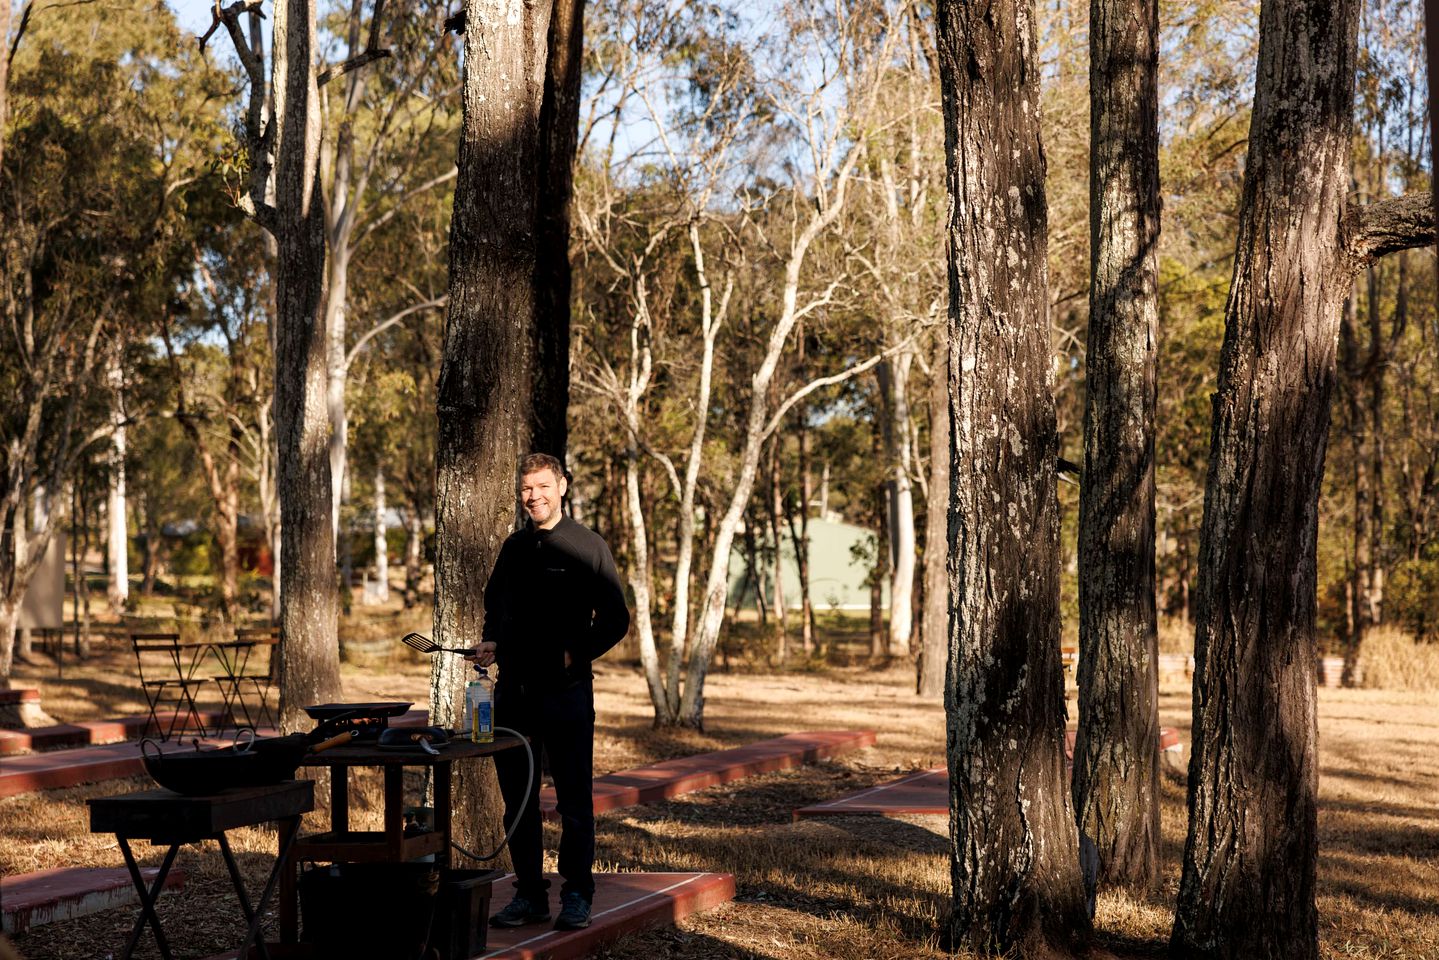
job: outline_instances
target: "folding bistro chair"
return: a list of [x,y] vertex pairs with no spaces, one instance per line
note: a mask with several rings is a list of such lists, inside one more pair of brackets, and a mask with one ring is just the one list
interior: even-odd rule
[[[267,720],[269,726],[277,726],[277,721],[270,709],[267,699],[274,675],[274,652],[278,639],[278,627],[237,629],[234,642],[215,645],[224,673],[213,678],[221,689],[226,714],[238,725],[237,709],[243,715],[245,727],[260,728]],[[255,655],[264,651],[260,664],[255,661]]]
[[151,723],[159,734],[163,726],[158,711],[161,706],[172,707],[168,727],[164,727],[161,739],[167,741],[177,732],[184,733],[192,719],[201,736],[207,735],[201,716],[195,704],[193,690],[209,681],[194,677],[195,657],[186,658],[178,634],[160,633],[130,633],[130,640],[137,662],[141,685],[149,707],[149,715],[144,733],[148,735]]

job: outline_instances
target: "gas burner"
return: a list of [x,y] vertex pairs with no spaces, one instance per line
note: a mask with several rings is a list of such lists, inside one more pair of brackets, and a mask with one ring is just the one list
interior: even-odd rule
[[355,731],[356,740],[376,741],[383,730],[387,729],[389,718],[405,714],[413,704],[408,702],[372,702],[368,703],[334,703],[308,706],[303,709],[310,717],[318,722],[317,731],[328,737],[347,731]]

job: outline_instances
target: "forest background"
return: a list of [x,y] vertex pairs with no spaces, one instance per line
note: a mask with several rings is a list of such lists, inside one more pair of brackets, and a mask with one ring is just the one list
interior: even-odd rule
[[[943,647],[942,509],[949,484],[932,425],[944,405],[944,154],[931,11],[923,4],[729,6],[607,0],[589,6],[570,241],[573,272],[568,468],[574,473],[572,510],[611,542],[637,603],[636,633],[658,715],[679,708],[666,647],[700,615],[697,587],[728,552],[723,519],[736,506],[735,551],[763,586],[759,656],[824,655],[812,621],[825,599],[808,591],[806,524],[823,509],[873,533],[854,560],[870,569],[872,654],[917,657],[921,684],[937,690],[944,656],[920,656],[926,637]],[[275,445],[273,243],[241,214],[247,173],[242,65],[224,42],[196,48],[209,13],[134,0],[96,0],[78,5],[26,4],[13,25],[5,126],[8,285],[18,349],[3,351],[6,525],[67,529],[81,549],[105,543],[112,605],[123,610],[130,590],[182,589],[195,612],[234,621],[268,618],[276,606],[279,518]],[[327,395],[339,576],[383,597],[396,562],[408,605],[424,603],[434,524],[435,416],[460,107],[458,51],[445,4],[408,0],[387,10],[387,57],[337,75],[323,90]],[[1186,650],[1210,424],[1253,86],[1257,2],[1161,2],[1161,195],[1157,441],[1157,583],[1165,649]],[[1432,247],[1377,260],[1362,276],[1345,312],[1318,545],[1320,641],[1354,665],[1369,630],[1388,623],[1419,643],[1439,637],[1439,331]],[[1049,305],[1061,456],[1081,463],[1089,271],[1087,3],[1038,4],[1049,219]],[[1363,5],[1355,110],[1355,194],[1364,201],[1423,189],[1432,163],[1420,3],[1376,0]],[[350,62],[375,45],[360,4],[322,6],[323,60]],[[1063,618],[1069,643],[1077,632],[1077,488],[1063,484]],[[779,549],[798,556],[803,597],[785,597],[771,561]],[[759,373],[772,367],[764,386],[769,416],[757,438],[747,416]],[[752,490],[738,483],[750,448],[757,453]],[[13,610],[26,584],[10,576],[3,600]]]

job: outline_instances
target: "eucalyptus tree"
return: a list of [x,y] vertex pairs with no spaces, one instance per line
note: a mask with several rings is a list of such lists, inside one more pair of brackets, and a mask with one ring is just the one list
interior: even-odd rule
[[1262,3],[1254,102],[1213,422],[1200,549],[1196,616],[1193,741],[1188,784],[1189,824],[1171,946],[1176,954],[1195,957],[1306,958],[1319,956],[1316,906],[1318,749],[1315,692],[1315,605],[1317,524],[1341,311],[1358,272],[1380,255],[1435,242],[1431,196],[1413,195],[1362,205],[1349,202],[1358,0]]
[[[341,694],[337,639],[338,596],[334,576],[334,533],[331,515],[330,425],[326,415],[327,345],[324,324],[327,240],[320,158],[323,120],[320,107],[316,12],[313,0],[276,0],[272,17],[271,74],[265,77],[260,0],[237,0],[214,10],[214,20],[201,45],[222,25],[228,34],[248,81],[240,166],[245,180],[233,194],[241,210],[267,231],[274,240],[274,418],[277,448],[277,489],[282,519],[280,557],[280,726],[289,730],[305,723],[302,704],[334,700]],[[322,72],[327,81],[363,64],[347,64]]]
[[1154,520],[1154,468],[1159,217],[1158,0],[1090,0],[1090,171],[1091,277],[1085,376],[1084,463],[1080,496],[1079,563],[1079,722],[1072,789],[1079,832],[1097,851],[1097,875],[1085,877],[1092,901],[1095,882],[1149,885],[1157,872],[1159,840],[1158,706]]
[[[462,110],[453,212],[450,225],[448,309],[437,393],[435,638],[444,647],[474,647],[482,638],[484,586],[503,542],[515,524],[519,460],[528,447],[533,369],[532,330],[538,321],[535,289],[541,117],[551,5],[547,0],[504,8],[477,0],[466,0],[463,25]],[[486,849],[499,845],[498,786],[490,767],[458,772],[456,794],[464,798],[460,830]],[[450,725],[459,719],[468,664],[457,658],[437,658],[430,679],[431,717]]]
[[193,56],[167,13],[156,18],[129,6],[116,11],[110,30],[96,30],[90,22],[27,4],[20,26],[26,28],[23,44],[10,37],[4,160],[0,170],[0,315],[13,340],[0,354],[0,381],[8,399],[0,424],[0,529],[13,538],[0,553],[0,683],[8,683],[16,618],[32,575],[46,549],[58,511],[51,502],[113,428],[105,359],[158,313],[182,269],[186,202],[217,185],[206,174],[222,129],[214,104],[225,78],[213,75],[189,86],[179,80]]
[[1065,780],[1063,679],[1059,647],[1059,525],[1055,464],[1058,453],[1046,281],[1047,214],[1034,11],[1027,0],[989,3],[949,0],[936,6],[948,173],[950,482],[949,543],[950,649],[945,701],[949,749],[952,905],[947,927],[952,947],[1029,956],[1065,956],[1084,946],[1090,928],[1079,869],[1078,840]]
[[[586,359],[583,389],[605,396],[630,440],[626,483],[638,631],[657,723],[699,726],[703,723],[703,688],[727,609],[730,552],[754,491],[763,451],[795,405],[818,390],[870,370],[884,357],[842,361],[841,369],[781,393],[777,375],[798,322],[829,307],[845,284],[845,271],[814,254],[840,220],[867,144],[850,133],[870,122],[894,48],[900,7],[857,7],[841,2],[823,10],[786,6],[770,44],[751,56],[740,39],[715,30],[687,49],[704,56],[674,58],[673,45],[691,42],[678,4],[639,8],[625,22],[634,34],[604,48],[615,56],[607,101],[595,102],[591,114],[624,119],[636,114],[655,140],[627,154],[612,150],[603,125],[586,136],[603,168],[575,211],[586,240],[584,251],[608,269],[624,292],[626,333],[620,362],[601,353]],[[670,648],[663,664],[653,638],[647,509],[640,492],[640,458],[657,461],[678,508]],[[719,364],[742,347],[720,337],[730,325],[730,294],[741,285],[771,299],[769,309],[744,312],[745,342],[754,348],[724,407],[735,416],[734,433],[721,445],[710,421]],[[678,250],[687,257],[684,299],[700,335],[683,347],[667,345],[671,324],[652,298],[666,253]],[[668,369],[685,364],[684,394],[664,398],[686,409],[676,451],[663,449],[643,412],[658,381],[675,386]],[[704,480],[714,485],[710,539],[703,545],[704,585],[695,614],[689,594],[696,553],[695,494]],[[791,71],[774,46],[796,49],[816,45],[815,72]],[[630,186],[626,178],[657,165],[663,171],[658,183]],[[689,102],[691,111],[672,110],[664,97]],[[721,478],[714,471],[721,456],[729,473]]]

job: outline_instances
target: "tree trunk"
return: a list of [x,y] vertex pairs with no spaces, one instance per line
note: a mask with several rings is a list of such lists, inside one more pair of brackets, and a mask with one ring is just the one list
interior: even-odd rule
[[533,377],[529,450],[549,453],[565,463],[568,435],[571,270],[569,254],[573,170],[577,148],[585,0],[554,0],[549,23],[543,96],[539,119],[539,170],[544,189],[537,194],[535,245],[535,321],[532,327]]
[[406,514],[405,583],[404,596],[403,600],[405,609],[411,609],[419,603],[419,589],[422,571],[423,537],[423,522],[419,506],[414,506]]
[[[7,2],[0,5],[0,42],[4,47],[5,56],[0,56],[0,169],[3,169],[4,151],[8,112],[8,72],[9,66],[10,22],[13,4]],[[6,663],[0,677],[9,677],[9,664]],[[0,619],[0,628],[3,628],[3,619]]]
[[918,666],[917,694],[936,701],[944,694],[949,634],[949,598],[947,584],[950,442],[947,360],[948,350],[944,338],[939,337],[932,365],[932,379],[929,398],[930,414],[930,459],[924,564],[923,643]]
[[20,604],[0,597],[0,690],[10,690],[12,686],[11,676],[13,668],[15,647],[13,641],[15,637],[20,614]]
[[342,696],[336,640],[337,615],[328,441],[329,427],[325,408],[326,348],[321,311],[325,280],[325,233],[318,163],[321,121],[315,72],[315,13],[310,0],[278,0],[273,11],[273,128],[277,133],[275,168],[276,310],[275,379],[275,417],[277,433],[277,484],[282,518],[280,644],[280,726],[286,733],[313,725],[302,709],[303,705],[336,701]]
[[1357,7],[1355,0],[1266,1],[1261,7],[1259,60],[1234,265],[1214,410],[1197,586],[1193,734],[1188,793],[1189,827],[1171,946],[1184,957],[1315,958],[1318,954],[1315,901],[1317,756],[1314,635],[1317,505],[1323,473],[1340,306],[1353,279],[1343,269],[1339,229],[1348,182]]
[[[344,551],[344,540],[340,525],[341,504],[345,500],[346,478],[348,467],[348,419],[345,392],[348,370],[346,355],[346,306],[349,252],[344,245],[330,244],[324,315],[326,379],[325,384],[326,411],[329,424],[328,453],[330,467],[331,519],[337,551]],[[348,573],[342,582],[348,588]],[[329,228],[332,239],[336,231]],[[365,71],[352,71],[352,76]],[[341,560],[337,552],[336,563]]]
[[118,356],[112,356],[107,372],[111,393],[110,419],[112,428],[107,506],[107,563],[109,575],[108,599],[113,612],[120,613],[127,603],[129,594],[128,535],[125,464],[127,447],[126,426],[122,394],[123,380]]
[[1063,679],[1059,646],[1059,525],[1055,464],[1058,453],[1046,289],[1047,216],[1039,109],[1039,68],[1031,3],[949,1],[936,10],[951,203],[948,223],[950,456],[949,595],[952,610],[946,691],[953,898],[949,926],[951,946],[1035,957],[1064,956],[1085,945],[1089,928],[1079,870],[1077,833],[1065,780]]
[[375,470],[374,487],[374,541],[376,578],[375,601],[382,604],[389,602],[389,571],[386,517],[387,509],[386,502],[385,477],[383,467],[377,466]]
[[775,655],[777,664],[783,665],[787,658],[787,605],[783,581],[782,542],[780,523],[783,507],[779,465],[782,439],[777,435],[771,445],[771,451],[766,516],[766,527],[773,553],[772,586],[773,607],[775,615]]
[[1155,567],[1155,461],[1157,250],[1160,228],[1157,56],[1158,12],[1156,0],[1090,0],[1091,177],[1090,181],[1091,271],[1079,539],[1079,718],[1072,786],[1079,835],[1096,846],[1099,867],[1085,882],[1150,886],[1156,877],[1160,844]]
[[[467,0],[462,83],[463,115],[450,242],[449,306],[438,391],[435,640],[445,647],[472,647],[481,640],[484,586],[516,517],[517,464],[529,439],[532,352],[529,340],[537,320],[535,291],[539,129],[550,5],[546,2],[518,5],[506,12],[475,0]],[[490,764],[456,769],[457,837],[465,846],[491,848],[501,839],[498,786]],[[456,657],[437,657],[431,679],[431,719],[452,726],[461,714],[468,664]]]
[[[801,485],[799,536],[794,541],[802,600],[802,649],[807,658],[814,651],[815,633],[815,619],[810,578],[809,521],[809,510],[812,491],[809,451],[808,404],[802,404],[799,411],[798,440],[799,466]],[[803,329],[800,333],[801,360],[804,352]]]
[[651,615],[652,579],[639,478],[639,450],[634,445],[632,433],[625,470],[625,492],[630,523],[629,537],[633,550],[629,578],[634,600],[634,628],[638,639],[641,660],[655,716],[656,726],[673,722],[677,702],[667,695],[657,649]]
[[887,486],[889,503],[888,540],[890,567],[890,590],[889,621],[886,646],[890,656],[907,656],[910,651],[913,622],[912,612],[916,563],[915,525],[911,474],[912,466],[908,436],[910,414],[907,393],[914,351],[905,350],[878,366],[879,381],[885,398],[884,440],[886,457],[892,476]]

